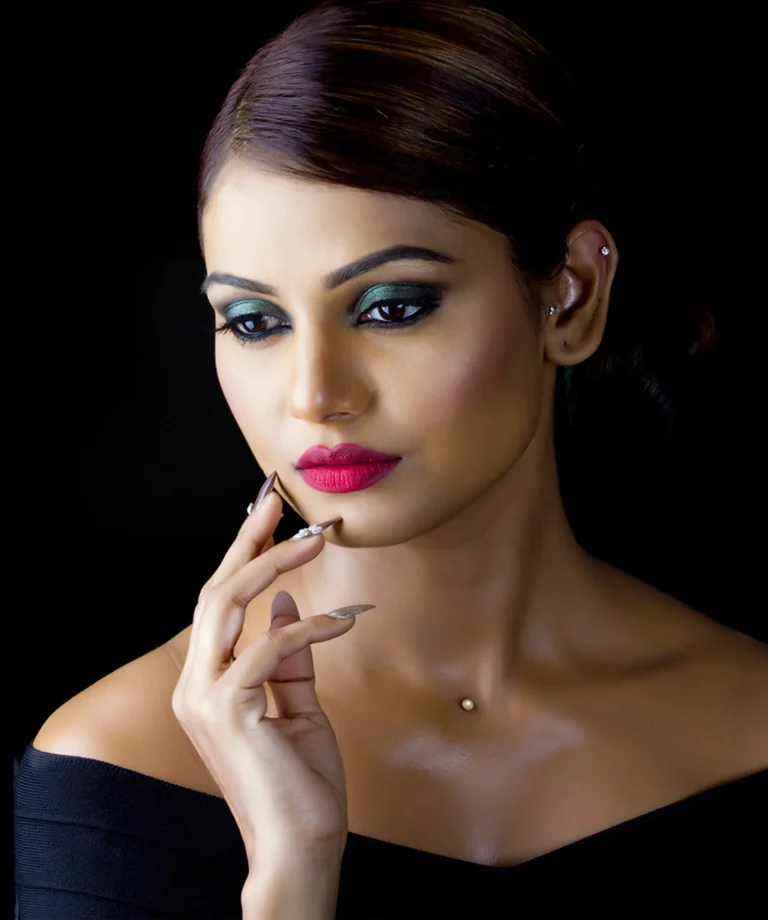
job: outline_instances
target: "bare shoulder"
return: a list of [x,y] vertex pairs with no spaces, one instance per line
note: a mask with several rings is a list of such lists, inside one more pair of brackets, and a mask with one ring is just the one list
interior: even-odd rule
[[[723,700],[723,711],[732,706],[732,714],[743,714],[742,727],[746,730],[744,736],[758,745],[767,766],[768,764],[768,644],[726,625],[690,608],[685,609],[695,626],[689,653],[684,659],[683,673],[687,672],[703,685],[706,680],[710,692],[706,698]],[[679,607],[679,602],[671,601]]]
[[[690,644],[676,666],[670,669],[670,680],[666,685],[665,711],[677,711],[681,699],[690,701],[690,707],[683,706],[679,711],[684,712],[686,725],[702,739],[702,763],[709,762],[725,776],[750,773],[768,767],[768,645],[688,607],[685,614],[692,626]],[[671,601],[679,609],[679,602]]]
[[739,742],[736,746],[747,768],[755,770],[768,767],[768,644],[717,623],[712,642],[701,647],[701,660],[698,666],[701,673],[710,677],[714,691],[713,700],[722,699],[724,719],[731,713]]
[[188,628],[166,643],[112,672],[69,700],[52,713],[33,740],[33,747],[41,751],[90,758],[110,763],[173,783],[213,794],[221,794],[188,737],[179,724],[172,710],[172,696],[183,665],[189,633]]
[[611,660],[621,660],[626,648],[642,662],[650,662],[650,681],[641,683],[640,706],[652,706],[659,715],[656,725],[663,723],[671,729],[670,746],[675,748],[677,738],[682,749],[691,751],[695,760],[713,773],[736,775],[768,767],[768,645],[704,614],[674,597],[622,571],[599,562],[597,569],[607,592],[608,603],[621,610],[619,639],[608,646]]

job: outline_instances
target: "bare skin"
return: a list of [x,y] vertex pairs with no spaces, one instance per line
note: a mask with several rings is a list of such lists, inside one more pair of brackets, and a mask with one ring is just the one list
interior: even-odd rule
[[[617,667],[616,657],[581,663],[566,677],[533,676],[520,682],[519,689],[469,713],[453,705],[437,690],[410,688],[381,673],[368,686],[343,684],[336,676],[340,645],[352,638],[313,646],[317,695],[337,734],[346,773],[351,832],[485,865],[515,865],[693,794],[768,766],[768,654],[763,644],[723,626],[616,569],[593,560],[615,592],[614,604],[626,617],[625,653]],[[248,608],[250,636],[269,628],[269,601],[265,596]],[[203,764],[194,759],[182,785],[218,794]],[[185,660],[187,629],[165,646],[178,669]],[[299,573],[286,573],[272,588],[291,592],[303,609],[296,586]],[[633,629],[641,637],[651,619],[653,637],[629,647]],[[362,632],[373,619],[373,610],[351,630]],[[237,651],[249,641],[245,634]]]
[[[245,347],[230,333],[217,335],[216,360],[222,391],[264,475],[278,470],[277,492],[310,524],[342,516],[327,532],[324,551],[250,603],[239,650],[269,626],[269,601],[282,588],[293,594],[303,617],[351,604],[375,604],[345,636],[312,648],[318,697],[338,737],[347,777],[350,831],[488,865],[516,864],[717,784],[768,766],[768,652],[765,646],[723,626],[582,551],[565,517],[558,489],[552,429],[555,368],[587,359],[601,342],[618,255],[609,231],[596,221],[584,221],[570,231],[567,269],[528,305],[500,234],[474,222],[451,221],[430,205],[377,194],[310,184],[233,164],[223,172],[203,218],[206,270],[267,282],[281,293],[258,295],[239,285],[211,283],[207,293],[215,310],[247,299],[282,332]],[[215,784],[170,711],[171,693],[186,655],[187,629],[160,649],[108,677],[55,713],[35,740],[37,748],[96,757],[216,795]],[[306,447],[353,442],[404,458],[392,474],[367,490],[342,494],[317,492],[302,480],[294,465]],[[409,328],[381,330],[357,325],[348,312],[374,284],[445,284],[444,301],[434,313]],[[448,253],[455,263],[394,261],[327,292],[320,281],[326,273],[373,251],[405,243]],[[470,713],[458,705],[467,696],[477,705]],[[126,703],[125,686],[142,690]],[[550,302],[561,307],[558,316],[546,315]]]

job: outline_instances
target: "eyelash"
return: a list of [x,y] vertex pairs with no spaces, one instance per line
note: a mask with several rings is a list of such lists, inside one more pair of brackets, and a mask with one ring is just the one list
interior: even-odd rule
[[[399,321],[393,320],[386,321],[374,320],[360,325],[371,328],[400,328],[413,325],[425,318],[441,306],[443,297],[442,291],[429,289],[423,296],[410,298],[396,297],[376,301],[358,316],[363,316],[374,310],[393,305],[404,306],[418,306],[422,308],[418,313]],[[230,333],[244,345],[256,343],[280,333],[284,326],[279,326],[261,333],[253,334],[244,334],[236,328],[242,323],[260,316],[261,320],[278,318],[255,310],[253,313],[243,314],[223,323],[215,329],[215,333]]]

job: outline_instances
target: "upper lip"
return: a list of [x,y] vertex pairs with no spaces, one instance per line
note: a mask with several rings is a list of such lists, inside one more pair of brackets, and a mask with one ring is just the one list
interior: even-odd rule
[[300,469],[321,466],[342,466],[399,459],[399,457],[387,454],[358,445],[345,443],[332,448],[328,448],[319,445],[310,448],[303,453],[297,462],[296,468]]

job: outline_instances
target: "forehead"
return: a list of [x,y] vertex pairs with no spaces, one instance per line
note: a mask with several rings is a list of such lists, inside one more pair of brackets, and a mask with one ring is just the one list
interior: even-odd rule
[[274,263],[289,271],[293,260],[296,269],[306,273],[310,261],[318,272],[324,272],[331,266],[342,264],[361,254],[391,245],[407,244],[428,246],[457,255],[471,248],[495,242],[496,232],[474,221],[451,218],[433,204],[409,198],[274,174],[238,161],[225,166],[211,192],[201,223],[204,254],[208,269],[234,271],[256,261],[266,267]]

